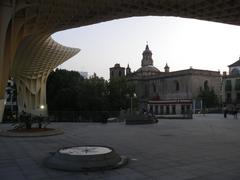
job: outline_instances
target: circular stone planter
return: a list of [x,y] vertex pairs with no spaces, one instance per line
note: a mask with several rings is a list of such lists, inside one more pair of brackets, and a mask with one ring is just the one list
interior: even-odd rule
[[60,170],[71,171],[88,171],[107,170],[111,169],[118,168],[128,163],[128,159],[127,157],[118,155],[113,148],[100,146],[91,145],[89,146],[84,146],[68,147],[59,149],[56,153],[51,153],[51,156],[47,158],[44,162],[44,163],[47,167]]
[[41,137],[48,136],[59,135],[64,133],[63,130],[59,129],[52,129],[48,128],[44,129],[44,128],[37,130],[39,128],[33,128],[29,130],[12,130],[2,131],[0,132],[0,136],[11,137]]

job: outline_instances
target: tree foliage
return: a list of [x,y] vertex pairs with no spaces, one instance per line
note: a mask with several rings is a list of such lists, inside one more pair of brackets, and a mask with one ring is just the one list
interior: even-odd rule
[[77,109],[78,105],[78,100],[79,96],[77,95],[80,89],[80,85],[82,84],[84,80],[82,76],[77,72],[73,71],[62,70],[56,69],[56,71],[55,72],[51,72],[48,78],[47,85],[47,102],[49,110],[73,110]]
[[130,98],[133,97],[135,90],[134,86],[124,78],[116,78],[118,79],[113,79],[108,83],[108,87],[107,90],[108,94],[107,99],[108,99],[109,109],[112,110],[126,109],[130,107]]
[[203,106],[207,108],[216,107],[218,104],[218,97],[215,92],[213,88],[210,89],[209,87],[205,88],[207,87],[204,88],[200,87],[200,91],[198,97],[200,99],[203,101]]
[[130,97],[133,96],[134,90],[134,86],[125,79],[124,78],[120,79],[112,80],[109,82],[99,77],[95,74],[88,79],[84,79],[78,72],[58,69],[56,71],[51,73],[48,78],[47,85],[47,99],[48,107],[50,111],[60,111],[58,110],[70,111],[119,111],[121,107],[122,109],[126,109],[130,107]]

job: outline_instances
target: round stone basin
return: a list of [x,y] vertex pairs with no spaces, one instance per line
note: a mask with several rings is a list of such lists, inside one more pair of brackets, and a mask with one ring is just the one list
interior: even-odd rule
[[44,162],[46,166],[50,168],[68,171],[89,171],[104,170],[118,168],[124,165],[128,162],[128,160],[125,156],[121,156],[117,154],[113,148],[101,146],[89,145],[87,146],[83,146],[67,147],[59,149],[56,153],[51,153],[51,156],[47,158]]
[[110,148],[106,147],[89,146],[86,146],[82,147],[76,147],[64,148],[59,150],[59,153],[63,154],[83,156],[95,155],[106,154],[111,152],[112,150]]

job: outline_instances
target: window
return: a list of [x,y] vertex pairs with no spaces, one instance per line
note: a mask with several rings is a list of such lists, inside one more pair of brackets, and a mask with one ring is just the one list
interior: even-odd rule
[[181,114],[185,114],[185,105],[181,105]]
[[154,94],[155,92],[156,94],[156,86],[153,82],[152,86]]
[[149,112],[152,113],[153,111],[153,105],[150,105],[150,109]]
[[172,105],[172,114],[176,114],[176,106],[174,105]]
[[240,79],[236,79],[235,82],[235,89],[236,91],[240,91]]
[[158,107],[159,106],[155,105],[155,113],[157,116],[158,112]]
[[232,102],[231,93],[227,93],[226,96],[226,101],[227,103],[231,103]]
[[232,87],[231,80],[226,80],[225,85],[225,91],[231,91],[232,89]]
[[166,109],[166,114],[170,114],[169,104],[168,106],[167,104]]
[[206,81],[208,80],[204,81],[204,88],[205,92],[207,90],[209,90],[208,81]]
[[180,90],[180,86],[178,81],[175,81],[175,90],[178,91]]
[[240,103],[240,93],[237,93],[236,98],[236,102],[239,103]]
[[160,113],[161,115],[164,114],[164,106],[161,105],[160,108]]
[[111,76],[113,77],[114,76],[114,72],[112,70],[111,72]]
[[190,105],[187,105],[186,110],[187,108],[187,113],[190,113]]
[[120,70],[119,72],[119,77],[121,77],[122,76],[122,72]]
[[230,74],[233,75],[240,75],[240,73],[239,69],[235,68],[232,69]]

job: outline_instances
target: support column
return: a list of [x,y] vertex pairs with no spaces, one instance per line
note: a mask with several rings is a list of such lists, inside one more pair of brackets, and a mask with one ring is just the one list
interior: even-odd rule
[[3,115],[4,111],[4,109],[5,103],[4,105],[5,97],[5,88],[7,84],[7,81],[9,77],[11,66],[11,62],[10,64],[11,59],[7,58],[11,56],[7,56],[6,54],[11,54],[10,47],[10,38],[8,35],[8,28],[12,13],[12,7],[1,5],[3,6],[0,6],[0,49],[0,122],[2,122]]
[[39,116],[47,116],[47,112],[46,95],[46,84],[47,76],[43,75],[43,76],[36,78],[18,77],[17,76],[15,80],[17,88],[18,109],[20,114],[23,110],[24,111],[31,114]]
[[0,122],[2,122],[3,116],[5,105],[4,101],[5,103],[5,99],[0,99]]

